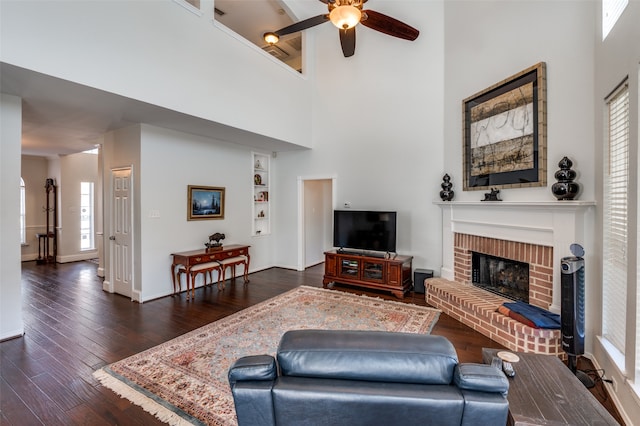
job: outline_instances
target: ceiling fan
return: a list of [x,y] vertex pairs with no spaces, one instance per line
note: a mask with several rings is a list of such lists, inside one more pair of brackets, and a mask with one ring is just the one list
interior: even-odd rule
[[340,40],[343,53],[345,57],[351,57],[355,52],[355,43],[356,39],[355,28],[358,23],[375,30],[391,36],[411,41],[415,40],[419,34],[418,30],[394,18],[372,10],[363,10],[363,6],[368,0],[318,0],[328,5],[329,13],[315,16],[290,25],[274,32],[268,32],[264,34],[265,41],[270,44],[276,44],[281,36],[301,31],[326,22],[331,21],[339,30]]

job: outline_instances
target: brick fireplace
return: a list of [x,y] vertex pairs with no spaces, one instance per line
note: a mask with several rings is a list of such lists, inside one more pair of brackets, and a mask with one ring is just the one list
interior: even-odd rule
[[594,203],[589,202],[571,201],[566,202],[493,202],[450,202],[438,203],[442,209],[443,241],[443,263],[440,277],[428,280],[425,286],[427,302],[497,342],[515,351],[562,355],[559,330],[548,330],[529,327],[497,312],[497,308],[503,303],[512,300],[471,285],[472,251],[529,264],[529,304],[560,313],[560,258],[569,255],[569,244],[576,242],[585,245],[585,225]]

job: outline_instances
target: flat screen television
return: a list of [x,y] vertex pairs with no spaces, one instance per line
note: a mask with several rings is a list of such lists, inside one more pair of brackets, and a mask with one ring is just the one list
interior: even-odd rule
[[334,235],[333,246],[342,249],[352,249],[369,251],[396,252],[396,212],[392,211],[368,211],[346,210],[334,210]]

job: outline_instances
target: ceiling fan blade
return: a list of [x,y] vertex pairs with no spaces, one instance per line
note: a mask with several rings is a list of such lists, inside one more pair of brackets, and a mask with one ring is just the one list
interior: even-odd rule
[[344,57],[349,57],[354,55],[355,51],[356,38],[355,27],[345,30],[339,29],[340,39],[341,44]]
[[306,19],[288,26],[274,32],[279,36],[281,36],[301,31],[328,21],[330,16],[327,14],[322,14],[317,16]]
[[365,26],[372,29],[386,34],[392,36],[411,41],[415,40],[419,34],[418,30],[396,19],[372,10],[367,10],[362,13],[367,15],[367,19],[362,19],[360,23]]

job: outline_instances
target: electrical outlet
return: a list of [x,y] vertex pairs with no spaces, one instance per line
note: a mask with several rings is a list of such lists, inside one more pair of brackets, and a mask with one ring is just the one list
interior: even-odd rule
[[614,392],[617,392],[617,381],[613,378],[611,378],[611,385]]

